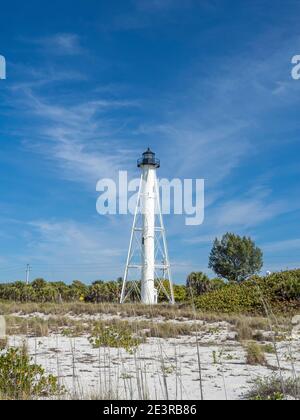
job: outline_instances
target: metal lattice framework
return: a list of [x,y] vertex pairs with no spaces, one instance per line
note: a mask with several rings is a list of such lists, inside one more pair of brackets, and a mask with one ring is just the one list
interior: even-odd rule
[[[141,175],[139,190],[138,194],[130,240],[129,248],[123,281],[120,303],[124,303],[133,298],[141,301],[141,278],[142,274],[144,257],[143,242],[143,216],[142,212],[143,190],[143,175]],[[157,289],[157,296],[165,295],[171,305],[175,303],[172,278],[167,246],[166,235],[161,209],[158,184],[157,179],[155,174],[155,265],[155,281]]]

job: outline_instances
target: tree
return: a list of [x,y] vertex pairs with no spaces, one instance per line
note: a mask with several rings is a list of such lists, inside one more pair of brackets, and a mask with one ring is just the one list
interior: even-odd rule
[[263,265],[263,254],[262,252],[249,237],[241,237],[231,233],[226,233],[221,240],[215,239],[210,255],[209,262],[209,267],[220,277],[222,277],[232,282],[240,282],[245,280],[249,277],[259,272]]
[[194,296],[198,296],[208,292],[211,290],[211,285],[209,277],[205,274],[201,272],[192,272],[188,277],[186,282],[186,286],[188,294],[192,297]]
[[46,287],[47,286],[47,282],[43,279],[42,278],[38,278],[34,280],[31,285],[32,285],[33,288],[37,290],[40,290]]
[[69,295],[71,300],[74,301],[84,301],[86,297],[88,294],[88,286],[85,285],[85,284],[78,280],[74,280],[69,288]]
[[99,303],[103,301],[103,282],[97,281],[98,282],[94,282],[89,288],[89,292],[86,298],[86,299],[88,302]]

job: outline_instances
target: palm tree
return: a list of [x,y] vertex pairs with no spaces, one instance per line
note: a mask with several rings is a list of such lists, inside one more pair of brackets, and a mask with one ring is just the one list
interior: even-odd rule
[[199,272],[192,272],[188,277],[186,282],[186,286],[189,294],[194,296],[198,296],[208,292],[211,291],[211,283],[209,278],[205,273]]

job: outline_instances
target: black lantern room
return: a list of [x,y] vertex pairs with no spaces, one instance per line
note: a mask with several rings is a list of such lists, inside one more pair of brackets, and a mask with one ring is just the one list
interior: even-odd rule
[[144,152],[141,159],[138,160],[137,165],[139,167],[146,166],[151,166],[157,168],[161,167],[160,166],[160,160],[155,158],[155,153],[150,150],[150,148],[148,148],[147,151]]

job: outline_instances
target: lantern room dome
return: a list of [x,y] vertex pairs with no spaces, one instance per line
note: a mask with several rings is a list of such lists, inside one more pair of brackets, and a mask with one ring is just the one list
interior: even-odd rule
[[143,157],[138,160],[137,165],[139,167],[147,166],[151,166],[155,168],[159,168],[160,166],[160,160],[155,158],[155,153],[150,150],[150,148],[148,148],[143,154],[142,156]]

